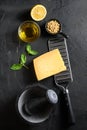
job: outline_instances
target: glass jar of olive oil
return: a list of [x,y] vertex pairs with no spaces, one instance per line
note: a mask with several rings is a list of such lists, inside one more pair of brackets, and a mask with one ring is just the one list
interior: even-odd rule
[[39,26],[36,22],[32,21],[25,21],[19,26],[18,31],[18,35],[21,40],[28,43],[28,42],[32,42],[36,40],[38,38],[39,38],[41,31]]

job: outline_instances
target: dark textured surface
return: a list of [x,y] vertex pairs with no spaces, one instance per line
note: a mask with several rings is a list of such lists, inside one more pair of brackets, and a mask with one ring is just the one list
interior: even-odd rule
[[[73,130],[87,130],[87,1],[85,0],[1,0],[0,3],[0,130],[6,128],[24,129],[37,130],[55,130],[59,129],[60,130],[64,129]],[[34,5],[38,3],[40,3],[45,5],[48,11],[47,18],[40,22],[38,22],[41,27],[42,31],[42,34],[40,38],[36,41],[32,43],[31,44],[33,48],[39,51],[39,55],[47,51],[47,41],[50,37],[44,30],[44,25],[47,20],[51,18],[57,18],[62,23],[63,27],[63,31],[69,35],[70,36],[68,40],[67,41],[70,58],[73,75],[74,80],[72,84],[70,84],[69,91],[70,91],[70,95],[73,108],[76,119],[76,124],[68,128],[64,128],[63,115],[62,108],[60,107],[61,101],[59,101],[59,103],[56,108],[54,115],[49,120],[44,123],[37,126],[26,125],[25,123],[21,121],[16,112],[15,105],[16,98],[19,92],[26,87],[26,86],[35,82],[29,69],[29,73],[26,69],[23,69],[19,71],[12,71],[9,69],[12,64],[18,62],[20,54],[25,51],[24,50],[25,45],[20,43],[17,36],[17,31],[19,24],[25,20],[29,19],[29,9]],[[52,77],[49,78],[40,82],[50,88],[51,88],[55,89],[58,93],[58,89],[56,88]],[[31,62],[34,57],[35,56],[30,56],[29,55],[27,64],[31,63]]]

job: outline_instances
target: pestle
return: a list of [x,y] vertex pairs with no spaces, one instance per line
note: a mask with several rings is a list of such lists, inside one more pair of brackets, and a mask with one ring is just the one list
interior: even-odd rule
[[55,91],[51,89],[47,89],[49,90],[46,90],[46,93],[44,97],[36,97],[31,99],[29,103],[28,101],[25,105],[24,103],[24,109],[27,114],[31,116],[32,114],[36,114],[44,111],[46,107],[50,108],[48,107],[53,107],[58,101],[58,97]]

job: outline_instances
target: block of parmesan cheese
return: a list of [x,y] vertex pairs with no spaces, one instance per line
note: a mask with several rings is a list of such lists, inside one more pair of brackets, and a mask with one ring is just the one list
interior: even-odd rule
[[41,55],[33,60],[34,68],[37,79],[39,81],[46,78],[54,75],[66,70],[66,66],[65,65],[62,57],[59,50],[58,49],[54,49],[54,50],[47,52]]

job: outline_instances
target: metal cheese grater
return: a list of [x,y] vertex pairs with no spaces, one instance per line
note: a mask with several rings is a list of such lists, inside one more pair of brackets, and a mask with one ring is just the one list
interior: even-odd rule
[[69,56],[67,46],[66,39],[62,37],[58,38],[49,39],[48,42],[49,51],[54,49],[58,48],[60,52],[65,64],[67,68],[67,70],[55,75],[54,76],[54,80],[56,85],[63,93],[64,97],[67,110],[68,124],[70,125],[75,123],[75,120],[72,108],[70,99],[69,94],[68,85],[69,87],[69,82],[72,82],[73,80],[73,79],[70,63]]

